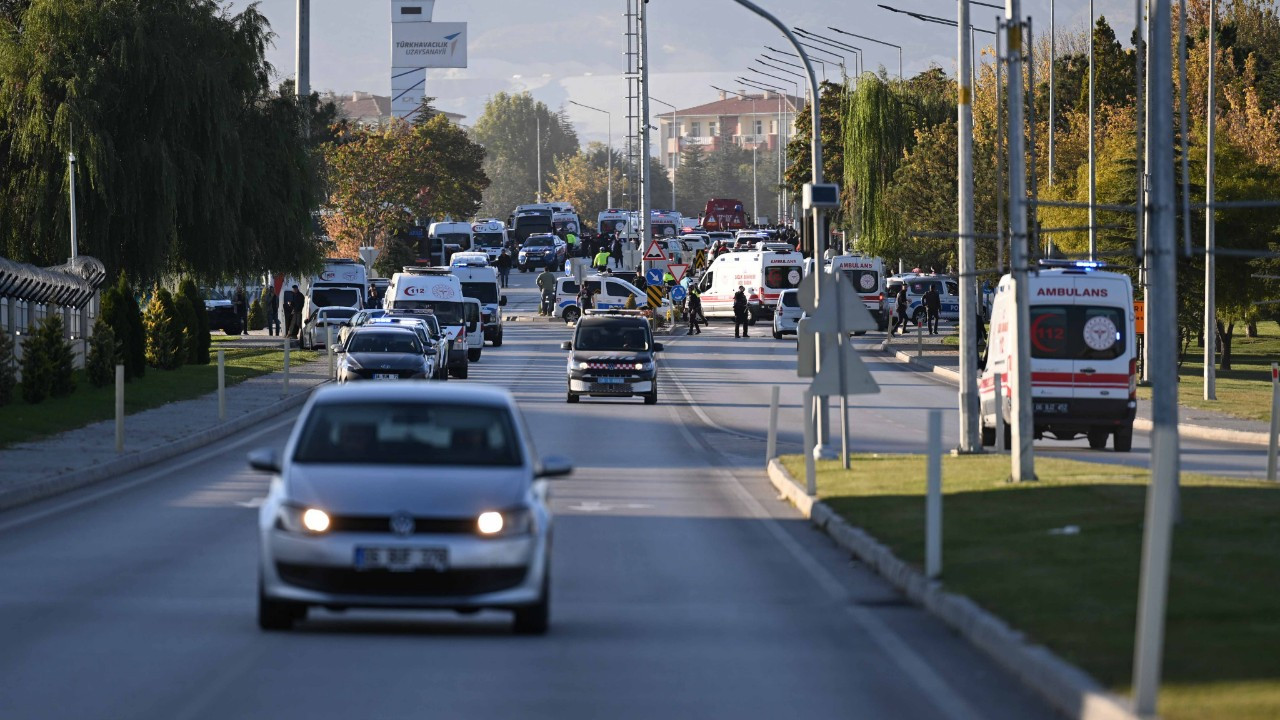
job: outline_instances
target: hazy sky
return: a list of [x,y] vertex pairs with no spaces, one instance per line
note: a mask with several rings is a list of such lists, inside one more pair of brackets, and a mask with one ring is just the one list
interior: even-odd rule
[[[440,108],[467,115],[464,125],[475,121],[487,98],[499,91],[528,91],[554,109],[565,105],[584,142],[606,139],[607,117],[566,103],[570,99],[613,112],[613,142],[619,146],[626,131],[626,85],[623,77],[625,0],[437,0],[433,20],[469,22],[469,68],[429,72],[426,89]],[[776,29],[730,0],[651,0],[649,5],[652,96],[684,108],[715,99],[712,83],[733,90],[744,89],[735,79],[767,45],[786,50],[785,39]],[[389,92],[389,0],[312,0],[312,87],[316,90]],[[954,66],[956,31],[877,8],[878,0],[756,0],[788,24],[830,36],[827,25],[902,45],[904,69],[908,75],[935,63],[950,72]],[[268,56],[281,78],[294,73],[295,0],[260,0],[259,8],[269,19],[278,37]],[[883,0],[886,5],[954,19],[957,4],[943,0]],[[1086,26],[1088,3],[1064,1],[1056,6],[1059,34]],[[863,49],[868,70],[882,65],[897,73],[898,50],[843,37]],[[1116,35],[1128,38],[1134,3],[1098,0],[1095,10],[1123,28]],[[1032,14],[1037,34],[1048,31],[1049,0],[1024,2],[1024,13]],[[981,27],[993,27],[996,9],[974,6],[973,23]],[[991,36],[978,34],[979,47],[989,45]],[[247,0],[228,2],[232,8],[247,6]],[[653,114],[670,110],[654,103]],[[838,67],[827,65],[828,74],[838,75]]]

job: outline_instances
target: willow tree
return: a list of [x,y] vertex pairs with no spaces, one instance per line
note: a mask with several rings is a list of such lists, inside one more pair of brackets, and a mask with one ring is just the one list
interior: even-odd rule
[[886,205],[884,196],[912,136],[913,131],[901,99],[889,82],[871,75],[864,75],[860,80],[857,89],[850,94],[845,110],[843,183],[854,192],[854,214],[860,250],[873,255],[893,256],[903,233],[901,216]]
[[101,258],[111,270],[124,268],[137,280],[181,270],[212,277],[256,272],[268,266],[286,270],[306,265],[317,256],[310,215],[316,204],[317,168],[299,133],[299,103],[271,92],[265,50],[272,37],[267,21],[253,4],[233,15],[216,0],[29,0],[0,15],[0,247],[8,257],[47,264],[66,258],[69,233],[67,152],[77,155],[78,236],[81,252]]

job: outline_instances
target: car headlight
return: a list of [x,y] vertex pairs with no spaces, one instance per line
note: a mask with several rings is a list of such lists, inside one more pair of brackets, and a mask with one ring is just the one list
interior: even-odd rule
[[589,363],[585,362],[578,362],[577,365],[578,369],[582,370],[586,370],[589,369]]
[[342,361],[342,367],[348,369],[361,369],[362,367],[357,361],[348,354],[344,354]]
[[331,525],[331,519],[327,513],[317,508],[310,508],[292,505],[283,505],[278,513],[276,526],[289,532],[311,534],[321,534],[328,531]]
[[480,514],[477,520],[477,530],[480,535],[490,537],[518,535],[528,534],[532,530],[533,518],[531,511],[526,508],[502,512],[492,511],[487,511]]

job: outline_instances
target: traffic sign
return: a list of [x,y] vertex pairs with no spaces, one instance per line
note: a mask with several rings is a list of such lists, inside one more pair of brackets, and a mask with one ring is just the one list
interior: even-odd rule
[[667,256],[663,250],[658,244],[656,239],[653,239],[647,249],[643,258],[646,261],[662,261],[667,259]]
[[359,255],[366,266],[372,266],[380,254],[379,248],[368,246],[359,247]]
[[844,394],[849,395],[880,393],[880,389],[856,351],[847,347],[839,347],[834,343],[824,343],[821,349],[821,365],[811,383],[810,392],[815,396],[841,396],[840,361],[844,362]]
[[673,301],[678,302],[685,300],[687,293],[684,287],[677,285],[671,289],[671,293],[670,294]]
[[1134,301],[1135,323],[1135,334],[1140,335],[1144,334],[1145,301],[1139,300]]
[[695,252],[695,256],[693,266],[695,272],[705,269],[707,265],[707,253],[705,249],[700,249]]
[[661,285],[663,278],[663,271],[659,268],[651,268],[645,272],[645,280],[648,285]]
[[811,318],[805,317],[799,320],[797,326],[797,376],[803,378],[813,378],[816,374],[817,361],[816,350],[817,339],[814,328],[810,327]]
[[666,292],[666,287],[658,284],[652,284],[646,288],[648,308],[655,310],[661,305]]
[[814,302],[814,278],[806,278],[801,282],[798,293],[801,306],[809,315],[809,326],[811,331],[828,333],[843,332],[859,332],[877,329],[877,325],[857,292],[851,287],[850,282],[843,273],[837,274],[817,272],[816,277],[822,284],[822,301],[820,305]]
[[668,270],[673,276],[677,283],[681,281],[684,277],[688,267],[688,264],[674,263],[668,264]]

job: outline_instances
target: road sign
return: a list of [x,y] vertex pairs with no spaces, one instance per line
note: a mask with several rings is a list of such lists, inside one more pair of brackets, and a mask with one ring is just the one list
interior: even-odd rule
[[673,275],[674,279],[677,283],[683,279],[689,266],[687,264],[677,263],[672,263],[668,265],[668,271]]
[[811,331],[831,333],[840,332],[858,332],[875,330],[878,326],[848,278],[843,273],[837,274],[819,272],[817,276],[822,285],[822,302],[819,307],[814,300],[814,283],[812,278],[806,278],[801,282],[798,293],[801,306],[809,315]]
[[646,288],[647,296],[647,304],[650,309],[656,309],[661,305],[666,292],[666,287],[658,284],[651,284]]
[[1145,301],[1139,300],[1134,301],[1135,325],[1135,334],[1140,335],[1144,334]]
[[705,269],[707,265],[707,253],[705,249],[700,249],[695,252],[695,255],[693,265],[693,270],[696,272]]
[[839,361],[844,360],[844,394],[850,395],[879,393],[880,389],[856,351],[846,347],[843,352],[835,343],[824,343],[821,349],[821,366],[810,384],[810,392],[815,396],[841,396]]
[[662,284],[663,276],[663,272],[661,268],[651,268],[645,272],[645,280],[648,285],[658,285]]
[[803,378],[813,378],[816,374],[817,361],[816,352],[816,337],[814,329],[810,327],[811,319],[806,317],[799,320],[797,326],[797,376]]
[[359,248],[359,255],[366,266],[372,266],[380,254],[380,250],[375,247],[365,246]]
[[647,249],[643,258],[646,261],[662,261],[667,259],[667,256],[663,250],[658,244],[656,239],[653,239]]
[[670,294],[673,301],[678,302],[685,300],[687,293],[684,287],[677,285],[671,289],[671,293]]

